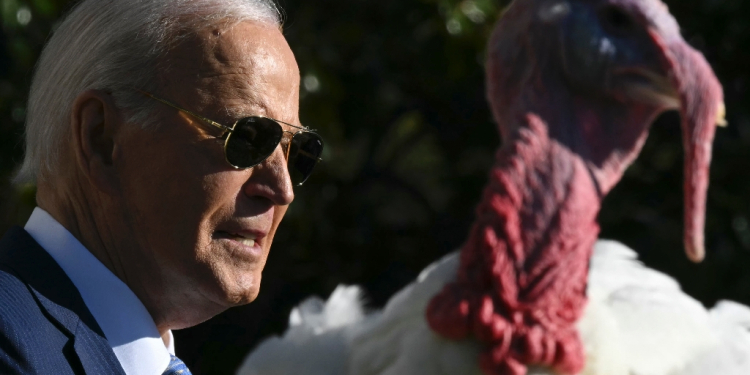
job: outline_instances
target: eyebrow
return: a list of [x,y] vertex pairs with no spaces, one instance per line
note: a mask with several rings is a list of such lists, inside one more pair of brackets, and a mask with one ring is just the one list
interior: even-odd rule
[[[170,101],[157,97],[146,91],[138,89],[137,91],[146,96],[162,103],[177,110],[188,114],[210,125],[220,129],[226,132],[227,131],[231,132],[234,131],[234,126],[241,118],[254,117],[261,117],[269,119],[281,124],[289,126],[293,128],[311,132],[315,132],[315,129],[311,129],[303,125],[296,125],[279,120],[271,117],[258,115],[243,116],[236,121],[233,122],[233,126],[228,126],[186,109]],[[225,109],[229,110],[226,106]]]
[[[243,118],[252,117],[264,117],[275,121],[280,124],[289,126],[293,128],[298,129],[309,131],[317,131],[314,129],[312,129],[304,125],[300,121],[299,125],[292,123],[283,121],[278,119],[278,117],[274,117],[268,116],[270,113],[269,106],[262,101],[259,101],[253,105],[258,107],[262,111],[257,111],[254,113],[249,113],[245,110],[232,107],[224,106],[225,113],[233,119],[238,120]],[[258,115],[258,112],[263,113]],[[241,97],[237,99],[242,100]]]

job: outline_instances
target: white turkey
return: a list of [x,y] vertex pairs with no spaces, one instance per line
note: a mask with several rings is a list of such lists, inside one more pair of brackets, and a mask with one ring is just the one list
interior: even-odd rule
[[703,259],[703,231],[711,147],[716,125],[724,122],[722,88],[703,56],[686,44],[666,6],[658,0],[516,0],[506,9],[488,43],[487,88],[489,102],[503,139],[468,237],[460,251],[430,265],[416,281],[392,297],[382,311],[365,312],[358,287],[339,287],[326,302],[309,298],[293,311],[285,336],[268,339],[249,355],[237,373],[241,375],[314,374],[382,375],[461,374],[512,375],[537,374],[632,375],[750,375],[750,308],[724,301],[709,311],[682,291],[672,278],[640,265],[633,251],[613,241],[597,241],[599,229],[596,219],[602,201],[640,151],[652,121],[665,110],[680,110],[685,151],[685,249],[690,260]]

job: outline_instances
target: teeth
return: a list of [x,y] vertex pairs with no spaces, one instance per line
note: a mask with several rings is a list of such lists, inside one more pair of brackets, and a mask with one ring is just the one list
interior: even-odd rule
[[239,238],[237,241],[242,244],[246,246],[251,247],[255,245],[255,241],[254,239],[244,238]]
[[225,232],[228,236],[230,238],[235,241],[240,243],[243,245],[251,247],[255,245],[257,237],[256,235],[250,234],[245,234],[229,233]]

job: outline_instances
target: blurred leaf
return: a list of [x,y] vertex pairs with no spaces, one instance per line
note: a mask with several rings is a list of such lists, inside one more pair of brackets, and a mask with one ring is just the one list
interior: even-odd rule
[[15,28],[19,26],[17,19],[17,13],[21,4],[18,0],[2,0],[0,9],[2,14],[3,27],[10,29]]
[[59,12],[58,6],[58,2],[50,0],[32,0],[32,3],[36,12],[46,17],[51,17],[55,15]]

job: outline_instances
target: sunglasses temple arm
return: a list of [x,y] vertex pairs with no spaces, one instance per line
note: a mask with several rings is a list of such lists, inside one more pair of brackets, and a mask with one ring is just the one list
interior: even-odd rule
[[169,106],[196,118],[208,124],[220,129],[224,131],[222,135],[228,132],[232,132],[233,129],[229,127],[209,119],[185,109],[178,106],[166,100],[157,97],[145,91],[137,90],[142,94],[150,98],[158,101],[168,106]]

